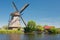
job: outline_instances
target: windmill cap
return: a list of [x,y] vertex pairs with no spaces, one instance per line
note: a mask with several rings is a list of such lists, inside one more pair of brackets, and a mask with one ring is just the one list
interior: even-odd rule
[[19,12],[14,12],[10,14],[12,15],[10,16],[20,16]]

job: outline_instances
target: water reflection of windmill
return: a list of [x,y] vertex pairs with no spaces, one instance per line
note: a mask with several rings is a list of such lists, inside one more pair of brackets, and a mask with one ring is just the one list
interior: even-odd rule
[[11,13],[11,20],[10,20],[8,25],[9,27],[8,26],[9,29],[18,28],[20,27],[20,17],[23,22],[26,27],[26,24],[21,15],[22,15],[22,12],[30,5],[28,4],[24,4],[26,5],[22,7],[20,11],[18,10],[14,2],[12,2],[13,5],[16,11],[17,12]]
[[20,35],[18,34],[9,34],[9,40],[20,40]]

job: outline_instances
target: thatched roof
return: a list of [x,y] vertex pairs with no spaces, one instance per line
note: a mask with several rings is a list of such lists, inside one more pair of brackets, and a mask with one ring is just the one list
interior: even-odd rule
[[20,15],[19,12],[15,12],[11,13],[11,16],[19,16]]

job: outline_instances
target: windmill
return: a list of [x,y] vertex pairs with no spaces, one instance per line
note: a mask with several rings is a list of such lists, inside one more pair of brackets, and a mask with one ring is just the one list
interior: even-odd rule
[[20,28],[20,17],[26,27],[26,24],[23,18],[22,17],[22,13],[29,5],[30,4],[26,4],[20,9],[22,10],[18,10],[14,2],[12,2],[13,5],[16,11],[12,13],[11,14],[11,20],[10,20],[8,25],[8,29],[19,28]]

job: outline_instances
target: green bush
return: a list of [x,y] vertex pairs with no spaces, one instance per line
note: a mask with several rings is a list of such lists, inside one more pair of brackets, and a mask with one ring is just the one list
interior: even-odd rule
[[32,28],[30,27],[25,27],[24,30],[24,32],[32,32]]
[[56,28],[57,34],[60,34],[60,28]]
[[36,25],[36,23],[35,22],[31,20],[32,21],[28,21],[27,25],[24,29],[24,32],[31,32],[35,31]]
[[57,28],[53,27],[48,30],[52,33],[57,33],[56,29]]
[[36,28],[37,31],[43,31],[44,29],[41,25],[37,25]]

